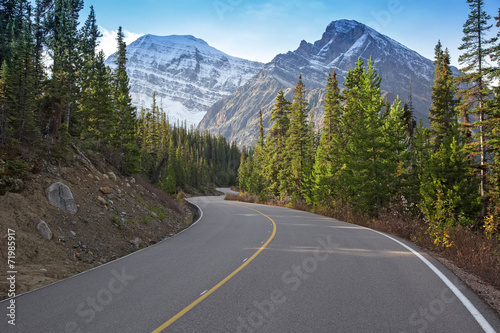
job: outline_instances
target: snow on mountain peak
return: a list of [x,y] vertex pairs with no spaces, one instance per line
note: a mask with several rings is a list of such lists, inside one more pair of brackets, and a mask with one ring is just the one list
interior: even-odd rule
[[354,20],[349,20],[344,19],[340,20],[333,21],[327,26],[326,31],[329,32],[333,32],[342,33],[344,34],[349,32],[353,29],[360,26],[364,26],[362,24]]
[[[155,36],[149,34],[141,37],[127,47],[127,70],[130,80],[132,103],[139,111],[141,107],[148,108],[152,105],[152,93],[156,92],[157,103],[163,105],[165,112],[172,122],[185,120],[190,124],[197,124],[212,104],[235,91],[239,87],[245,83],[262,68],[262,64],[230,56],[212,47],[203,40],[190,35]],[[116,55],[112,55],[105,62],[113,68]]]

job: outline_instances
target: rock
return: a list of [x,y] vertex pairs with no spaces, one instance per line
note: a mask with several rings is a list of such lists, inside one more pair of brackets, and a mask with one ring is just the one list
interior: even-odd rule
[[114,181],[118,180],[117,179],[117,176],[112,172],[108,172],[109,178]]
[[6,162],[4,160],[0,159],[0,175],[5,173],[5,168]]
[[13,179],[12,184],[12,191],[15,192],[19,192],[24,188],[24,184],[22,180],[20,179]]
[[37,230],[42,237],[48,240],[50,240],[54,237],[53,236],[52,232],[48,226],[45,221],[41,220],[37,223],[36,228]]
[[112,193],[111,189],[108,187],[100,187],[100,191],[104,194],[108,194]]
[[134,248],[139,249],[141,242],[142,242],[140,238],[139,237],[135,237],[134,240],[131,241],[131,243],[136,247]]
[[71,214],[75,214],[78,209],[71,191],[69,187],[59,182],[55,182],[46,189],[45,193],[49,202],[53,205]]
[[135,184],[136,182],[135,178],[134,177],[130,177],[129,181],[131,184]]
[[109,181],[110,177],[106,174],[102,174],[102,176],[104,179],[108,179]]
[[102,204],[107,205],[107,203],[106,199],[102,198],[104,197],[98,196],[97,195],[97,200],[102,203]]
[[74,236],[76,236],[76,232],[75,232],[71,230],[70,233]]

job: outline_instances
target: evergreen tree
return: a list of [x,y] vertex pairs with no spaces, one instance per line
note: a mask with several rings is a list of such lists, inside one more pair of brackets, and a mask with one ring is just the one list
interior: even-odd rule
[[262,117],[262,112],[260,108],[259,110],[259,137],[257,142],[257,146],[263,147],[264,145],[264,129]]
[[461,133],[455,130],[455,135],[451,135],[445,138],[438,149],[433,152],[425,166],[420,189],[420,193],[422,198],[420,208],[429,225],[428,233],[434,238],[435,242],[449,246],[449,232],[455,229],[458,224],[465,226],[473,225],[481,208],[481,199],[478,192],[477,182],[469,175],[467,158],[460,140]]
[[138,158],[138,149],[135,131],[136,127],[136,118],[135,109],[131,103],[129,80],[126,70],[126,64],[127,60],[126,53],[126,44],[124,40],[124,35],[122,31],[122,27],[119,27],[117,37],[118,48],[117,52],[116,67],[114,73],[114,89],[113,93],[114,111],[117,116],[117,120],[112,143],[114,147],[120,150],[124,160],[123,169],[129,172],[137,172],[139,163]]
[[[78,80],[76,76],[79,70],[80,50],[78,46],[81,39],[81,35],[78,29],[79,21],[79,13],[83,7],[83,0],[55,0],[52,9],[48,14],[46,20],[47,28],[50,33],[48,40],[48,46],[53,59],[52,72],[51,89],[50,93],[53,99],[52,107],[55,111],[54,116],[54,122],[59,122],[57,118],[61,117],[66,130],[70,130],[70,120],[72,111],[75,106],[75,102],[78,96],[77,85]],[[51,133],[53,136],[58,129],[53,128]]]
[[386,184],[388,192],[388,199],[399,205],[398,207],[404,206],[406,198],[411,196],[411,179],[412,175],[411,164],[410,143],[411,139],[408,134],[408,124],[404,108],[401,107],[401,102],[398,97],[391,105],[388,112],[383,120],[383,125],[382,129],[383,135],[383,147],[384,154],[380,154],[385,166],[381,170],[383,176],[381,177]]
[[314,179],[315,185],[313,193],[314,197],[314,202],[320,203],[330,201],[337,191],[337,177],[341,167],[341,159],[344,139],[343,130],[343,113],[341,103],[343,99],[339,89],[335,70],[327,79],[326,93],[325,97],[323,125],[321,139],[316,153],[314,167]]
[[[485,222],[486,233],[490,234],[497,233],[500,238],[500,87],[498,84],[494,89],[494,93],[495,97],[488,101],[488,107],[491,111],[485,125],[488,129],[487,136],[489,151],[491,153],[490,174],[488,184],[487,216]],[[495,39],[496,45],[492,48],[491,59],[494,63],[489,75],[491,82],[500,81],[500,9],[496,18],[496,26],[499,30]]]
[[[31,4],[25,0],[18,0],[11,4],[12,16],[6,18],[6,31],[2,32],[3,42],[3,63],[0,63],[0,79],[1,83],[0,102],[0,142],[6,142],[10,140],[20,141],[33,140],[35,131],[35,117],[37,105],[37,100],[41,93],[38,88],[41,76],[36,73],[37,60],[35,54],[34,29],[31,21],[32,9]],[[6,8],[0,11],[4,12]]]
[[431,155],[424,165],[420,187],[421,201],[420,208],[429,225],[428,231],[437,243],[448,245],[449,231],[454,229],[457,224],[468,225],[474,223],[480,201],[477,191],[477,184],[469,174],[469,161],[464,150],[465,142],[465,132],[459,130],[458,123],[458,118],[455,107],[457,103],[455,96],[456,89],[453,75],[450,68],[449,56],[447,51],[443,52],[439,42],[436,49],[434,85],[432,87],[432,97],[433,101],[430,113],[432,144]]
[[305,99],[306,92],[303,84],[301,75],[299,75],[299,79],[294,90],[294,94],[290,108],[290,122],[287,133],[286,156],[289,163],[288,167],[291,175],[290,184],[287,190],[288,193],[300,198],[303,195],[302,190],[303,186],[302,181],[304,173],[311,161],[312,152],[308,148],[308,144],[311,135],[307,121],[308,105]]
[[82,82],[81,93],[78,112],[81,124],[81,138],[87,138],[101,142],[112,142],[113,129],[118,119],[117,119],[113,109],[112,98],[111,74],[109,69],[105,64],[105,57],[103,51],[100,51],[97,56],[92,60],[92,67],[88,68],[87,79]]
[[273,124],[270,130],[267,138],[265,142],[265,148],[267,159],[263,166],[263,171],[267,188],[267,192],[276,196],[281,196],[285,192],[289,179],[289,171],[286,158],[286,150],[287,134],[290,121],[288,116],[289,114],[290,102],[284,96],[283,91],[279,91],[277,95],[275,105],[271,112],[271,117],[269,122]]
[[435,49],[435,62],[434,60],[435,70],[434,84],[432,87],[432,106],[429,112],[429,118],[431,122],[432,132],[435,147],[439,148],[445,137],[452,134],[457,125],[456,106],[458,102],[455,97],[457,91],[454,77],[450,65],[450,59],[448,50],[443,52],[442,47],[439,41]]
[[384,170],[386,159],[384,147],[382,128],[383,123],[380,114],[384,104],[381,97],[380,84],[381,80],[375,69],[371,60],[365,69],[363,60],[358,59],[355,69],[349,71],[346,78],[344,95],[346,99],[345,109],[346,128],[348,139],[343,156],[343,164],[341,176],[342,190],[347,200],[357,211],[377,215],[382,207],[387,203],[389,196]]
[[[486,39],[486,35],[492,26],[487,23],[491,17],[484,11],[484,0],[466,0],[470,8],[470,12],[467,20],[463,28],[464,35],[459,50],[464,52],[459,58],[459,62],[462,67],[461,72],[465,74],[459,78],[459,82],[464,88],[459,91],[459,97],[463,98],[459,107],[463,121],[463,125],[469,134],[474,134],[477,144],[473,142],[467,142],[466,149],[474,156],[479,155],[480,160],[477,168],[480,174],[480,186],[481,196],[485,196],[486,172],[487,170],[485,133],[484,122],[489,113],[486,102],[491,92],[486,79],[486,75],[489,70],[486,59],[490,52],[490,46],[494,39]],[[469,114],[473,114],[477,119],[470,125]]]

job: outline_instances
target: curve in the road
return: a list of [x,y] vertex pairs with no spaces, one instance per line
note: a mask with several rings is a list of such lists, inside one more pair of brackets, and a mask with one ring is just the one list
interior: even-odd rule
[[[213,287],[209,290],[205,292],[198,298],[159,327],[155,329],[152,333],[158,333],[162,331],[172,324],[205,299],[222,286],[251,262],[265,249],[275,236],[276,232],[276,223],[272,218],[265,214],[255,209],[248,207],[240,205],[234,204],[237,206],[245,208],[256,212],[264,216],[272,222],[273,228],[271,235],[268,239],[253,255],[234,271]],[[200,220],[203,215],[201,212]],[[198,206],[198,210],[199,208],[202,213],[202,211]]]

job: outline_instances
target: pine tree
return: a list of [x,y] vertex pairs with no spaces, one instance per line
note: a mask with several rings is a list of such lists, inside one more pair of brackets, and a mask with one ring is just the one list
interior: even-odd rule
[[259,109],[259,137],[257,142],[257,146],[263,147],[264,145],[264,129],[262,117],[262,111],[263,110]]
[[411,139],[408,134],[408,125],[404,108],[401,107],[401,102],[398,97],[390,106],[389,110],[383,120],[383,125],[382,129],[383,135],[383,152],[380,157],[384,160],[383,163],[384,167],[381,170],[383,180],[386,184],[388,191],[388,199],[395,203],[400,207],[404,206],[406,198],[411,196],[411,167],[411,155],[409,152]]
[[288,167],[291,175],[290,184],[287,190],[288,193],[298,198],[302,197],[302,181],[305,168],[310,161],[312,152],[308,150],[308,143],[311,135],[307,121],[308,105],[305,99],[306,93],[305,88],[302,82],[302,76],[299,74],[299,79],[294,90],[294,94],[290,108],[290,124],[287,133],[288,138],[286,148],[287,159],[289,163]]
[[[492,26],[487,23],[491,17],[484,11],[484,0],[466,0],[470,8],[470,12],[467,20],[463,28],[464,35],[459,50],[464,52],[459,58],[459,62],[462,67],[460,71],[465,74],[459,78],[459,84],[466,87],[459,91],[459,96],[462,100],[459,106],[464,128],[471,134],[473,134],[478,144],[471,142],[467,142],[466,149],[474,156],[479,155],[480,160],[477,168],[480,174],[480,186],[481,196],[484,197],[486,188],[487,157],[484,122],[490,112],[487,106],[486,101],[491,92],[486,79],[486,75],[489,70],[487,64],[486,58],[489,54],[489,49],[494,39],[486,39],[486,34]],[[476,118],[472,125],[470,123],[469,114],[473,114]]]
[[117,37],[118,48],[117,52],[116,67],[114,73],[114,90],[113,95],[114,107],[114,111],[118,120],[115,127],[113,144],[115,148],[119,149],[124,159],[124,164],[120,167],[129,172],[134,172],[138,170],[139,161],[138,160],[138,149],[135,131],[136,127],[136,118],[135,109],[131,103],[129,80],[126,70],[126,64],[127,60],[126,53],[126,44],[124,40],[124,35],[122,31],[122,27],[119,27]]
[[81,137],[106,143],[113,141],[113,128],[117,121],[116,115],[113,110],[112,97],[111,74],[109,69],[105,64],[105,57],[103,51],[100,51],[97,56],[93,59],[91,68],[88,68],[87,79],[82,82],[81,92],[78,113],[81,124]]
[[389,198],[389,193],[384,170],[386,159],[384,147],[382,128],[383,123],[380,114],[384,104],[381,97],[380,84],[381,80],[375,69],[371,60],[365,69],[363,60],[358,59],[356,67],[348,72],[346,79],[344,95],[346,99],[345,112],[346,128],[348,139],[343,156],[343,165],[341,177],[341,188],[346,198],[357,211],[377,215],[382,207],[386,204]]
[[[35,46],[33,25],[31,21],[32,11],[31,3],[25,0],[18,0],[11,4],[12,16],[5,19],[6,31],[2,32],[3,43],[3,63],[0,63],[0,78],[2,85],[0,96],[0,141],[5,142],[11,140],[22,141],[33,140],[35,132],[35,116],[37,105],[37,100],[41,93],[38,88],[41,76],[36,74],[37,59],[35,55]],[[6,8],[0,11],[4,12]]]
[[342,148],[344,140],[342,119],[343,113],[341,103],[343,99],[339,89],[335,70],[327,79],[322,133],[319,145],[316,153],[314,167],[314,178],[315,186],[313,192],[314,202],[318,203],[331,201],[337,191],[337,178],[341,165]]
[[428,231],[437,243],[448,245],[449,232],[454,230],[457,225],[469,226],[474,225],[477,216],[481,209],[481,199],[478,192],[477,182],[469,174],[467,157],[463,147],[464,143],[459,141],[462,134],[455,129],[455,134],[445,138],[438,149],[434,151],[425,165],[420,188],[421,200],[420,208],[429,225]]
[[[485,125],[488,129],[487,136],[489,151],[491,154],[490,171],[488,185],[487,216],[485,220],[485,231],[489,234],[497,233],[497,235],[500,239],[500,87],[498,84],[494,89],[495,97],[488,101],[488,107],[491,111]],[[492,82],[496,81],[500,81],[500,29],[498,30],[495,40],[496,45],[492,48],[491,60],[495,63],[489,73],[489,77]],[[500,8],[496,18],[496,28],[500,28],[500,12]]]
[[288,116],[289,114],[290,102],[284,96],[283,91],[279,91],[277,95],[275,105],[271,112],[271,117],[269,122],[273,124],[270,130],[267,138],[265,142],[265,149],[267,157],[267,162],[263,166],[263,171],[267,188],[267,192],[276,196],[280,196],[284,193],[290,178],[288,172],[289,172],[287,163],[285,150],[289,125],[290,121]]
[[63,115],[62,122],[65,126],[66,131],[70,129],[70,124],[71,114],[74,107],[78,92],[76,84],[78,80],[76,76],[79,70],[80,48],[76,47],[81,39],[81,35],[78,29],[79,21],[79,13],[83,8],[83,0],[55,0],[52,10],[47,17],[47,28],[50,33],[48,41],[48,46],[53,58],[52,75],[52,85],[50,94],[53,98],[53,107],[56,111],[54,116],[57,118]]
[[457,124],[457,120],[456,107],[458,102],[455,97],[457,91],[454,76],[451,70],[448,50],[443,51],[439,41],[435,49],[435,62],[434,60],[435,70],[434,84],[432,87],[432,106],[429,112],[430,116],[434,146],[438,149],[446,136],[451,135]]
[[435,242],[449,246],[449,232],[455,228],[458,224],[469,225],[473,224],[480,206],[480,199],[477,192],[477,184],[469,174],[469,160],[465,151],[466,137],[466,132],[460,130],[458,124],[458,118],[455,107],[457,103],[455,97],[456,87],[450,67],[449,53],[442,51],[441,42],[436,47],[434,86],[432,86],[432,107],[430,113],[432,144],[430,158],[424,163],[420,189],[421,200],[420,208],[429,225],[428,233],[434,238]]

